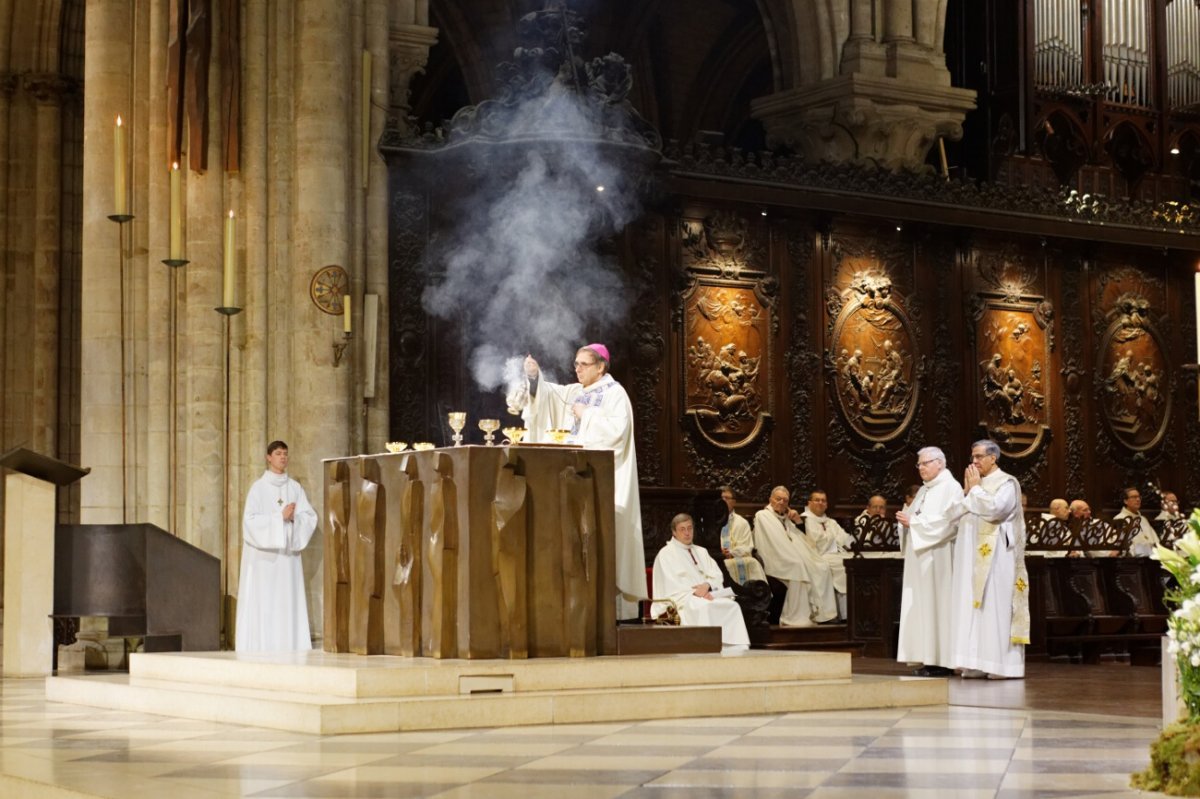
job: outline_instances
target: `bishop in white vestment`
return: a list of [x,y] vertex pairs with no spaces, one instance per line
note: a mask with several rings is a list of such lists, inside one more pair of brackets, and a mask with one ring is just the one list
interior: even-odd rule
[[[655,557],[653,572],[653,590],[655,599],[669,599],[674,603],[683,625],[702,626],[721,626],[722,652],[744,651],[749,648],[749,637],[743,616],[730,588],[724,586],[720,568],[704,548],[693,545],[694,523],[688,514],[679,514],[672,519],[672,537]],[[656,618],[667,610],[667,602],[655,602],[650,610]]]
[[1025,530],[1018,481],[998,467],[999,447],[989,439],[972,445],[972,461],[964,476],[964,514],[960,520],[954,558],[953,593],[953,667],[963,669],[966,677],[1024,677],[1024,647],[1029,641],[1028,582],[1024,565]]
[[300,484],[287,476],[288,450],[284,442],[274,441],[268,447],[268,470],[251,486],[246,499],[243,520],[243,540],[236,620],[236,650],[242,653],[311,650],[311,636],[307,611],[301,555],[316,529],[317,516]]
[[958,519],[963,514],[962,488],[947,469],[944,453],[938,447],[924,447],[918,453],[917,467],[924,483],[909,504],[896,515],[901,527],[900,543],[904,561],[897,660],[903,663],[922,664],[918,676],[948,676],[952,674],[952,628],[954,544]]
[[638,600],[647,599],[644,557],[632,406],[625,389],[609,375],[609,351],[603,344],[591,344],[578,350],[575,357],[577,383],[560,385],[541,380],[539,366],[532,357],[526,357],[525,370],[528,386],[528,400],[522,411],[531,442],[546,441],[546,430],[570,429],[569,441],[590,449],[607,449],[614,452],[615,520],[615,550],[618,597],[618,618],[635,618],[638,614]]
[[784,582],[787,588],[780,620],[783,625],[801,627],[837,619],[837,605],[830,566],[820,555],[806,534],[795,524],[802,519],[798,512],[788,507],[790,493],[785,487],[779,486],[772,490],[769,505],[756,513],[754,521],[754,539],[756,547],[762,557],[766,573]]

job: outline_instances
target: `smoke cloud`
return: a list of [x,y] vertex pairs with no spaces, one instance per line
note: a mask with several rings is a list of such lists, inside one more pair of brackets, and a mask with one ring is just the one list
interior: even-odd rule
[[473,378],[481,390],[490,391],[520,378],[522,358],[530,352],[544,368],[565,368],[587,334],[605,340],[617,337],[633,296],[613,255],[602,253],[602,243],[632,221],[640,211],[635,185],[615,148],[601,143],[595,115],[582,98],[549,81],[549,92],[505,113],[488,117],[487,143],[464,148],[487,153],[473,164],[470,195],[461,198],[452,214],[457,223],[428,250],[430,272],[441,276],[423,295],[425,311],[442,318],[460,320]]

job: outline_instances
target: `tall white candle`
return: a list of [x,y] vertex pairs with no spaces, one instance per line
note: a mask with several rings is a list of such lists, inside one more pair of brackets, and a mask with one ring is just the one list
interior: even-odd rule
[[183,260],[181,207],[182,201],[181,173],[178,162],[172,164],[170,175],[170,235],[169,258],[173,260]]
[[126,188],[126,174],[125,137],[122,118],[118,115],[115,122],[114,143],[114,215],[126,215],[128,211]]
[[343,327],[344,333],[349,334],[352,332],[351,310],[351,296],[347,293],[342,296],[343,304]]
[[1197,349],[1197,362],[1200,363],[1200,264],[1197,264],[1197,271],[1194,276],[1195,305],[1196,323]]
[[223,253],[224,259],[222,306],[228,308],[234,307],[234,277],[235,255],[236,231],[234,211],[230,210],[225,224],[224,237],[224,249]]

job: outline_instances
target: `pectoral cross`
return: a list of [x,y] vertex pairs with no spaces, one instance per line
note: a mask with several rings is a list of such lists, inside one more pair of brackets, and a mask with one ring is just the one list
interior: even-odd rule
[[277,501],[277,506],[278,504],[281,508],[283,505],[283,500],[281,496]]

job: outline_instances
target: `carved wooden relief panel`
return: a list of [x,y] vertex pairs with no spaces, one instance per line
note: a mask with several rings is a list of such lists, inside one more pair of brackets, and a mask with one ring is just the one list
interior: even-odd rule
[[840,275],[849,276],[846,286],[833,286],[826,293],[827,311],[833,323],[826,365],[836,406],[849,428],[866,442],[879,443],[891,441],[903,435],[913,420],[919,388],[922,360],[918,350],[916,329],[900,295],[895,291],[885,263],[872,248],[858,249],[849,244],[840,244]]
[[1048,434],[1053,385],[1050,371],[1053,346],[1053,306],[1039,291],[1041,271],[1035,259],[1010,247],[993,251],[980,249],[975,256],[980,289],[972,298],[972,329],[975,346],[976,411],[979,424],[1009,458],[1028,458],[1040,450]]
[[772,322],[774,313],[774,284],[761,266],[762,255],[750,243],[745,221],[735,215],[717,212],[700,221],[683,220],[684,287],[679,296],[682,313],[684,415],[699,436],[721,450],[741,449],[758,439],[771,415]]
[[1099,342],[1098,368],[1095,384],[1102,416],[1109,432],[1120,445],[1130,452],[1143,453],[1156,447],[1163,441],[1171,416],[1171,373],[1166,346],[1155,316],[1156,285],[1132,269],[1122,269],[1107,274],[1101,281],[1102,308],[1104,327]]

